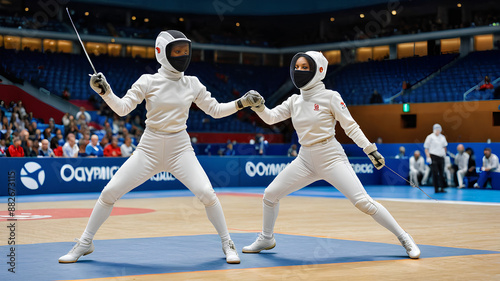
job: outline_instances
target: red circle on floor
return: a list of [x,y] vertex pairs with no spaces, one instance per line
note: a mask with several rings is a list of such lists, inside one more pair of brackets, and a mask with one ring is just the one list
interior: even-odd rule
[[[10,212],[6,211],[0,211],[0,221],[13,220],[24,221],[29,220],[52,219],[73,218],[77,218],[90,217],[92,209],[88,208],[63,208],[61,209],[42,209],[20,210],[16,210],[14,216],[11,216]],[[142,214],[154,212],[156,211],[152,209],[140,208],[114,207],[112,211],[111,216]]]

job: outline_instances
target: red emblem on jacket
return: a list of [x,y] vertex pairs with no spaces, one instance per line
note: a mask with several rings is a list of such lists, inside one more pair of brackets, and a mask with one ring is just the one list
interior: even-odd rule
[[319,111],[319,105],[318,104],[314,104],[314,111]]
[[345,109],[346,108],[346,104],[342,101],[340,102],[341,108],[341,109]]
[[159,55],[160,51],[160,48],[158,47],[156,47],[157,52]]

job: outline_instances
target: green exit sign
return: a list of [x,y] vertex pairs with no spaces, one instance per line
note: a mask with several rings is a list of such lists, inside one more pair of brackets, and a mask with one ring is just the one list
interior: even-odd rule
[[403,112],[405,113],[410,112],[410,104],[408,103],[404,103],[403,106]]

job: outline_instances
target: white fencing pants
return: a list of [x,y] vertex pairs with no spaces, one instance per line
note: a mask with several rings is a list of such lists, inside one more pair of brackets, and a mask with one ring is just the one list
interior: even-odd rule
[[206,174],[195,155],[190,142],[189,136],[185,130],[175,133],[169,133],[155,132],[150,129],[146,129],[136,150],[118,170],[103,190],[94,208],[85,231],[80,239],[84,242],[90,242],[99,228],[109,216],[114,203],[125,194],[146,181],[156,174],[163,171],[169,172],[182,183],[205,205],[208,218],[212,223],[221,237],[222,242],[230,239],[222,209],[218,199]]
[[272,236],[274,226],[278,211],[277,210],[279,200],[287,195],[304,187],[318,180],[324,179],[336,188],[342,193],[361,211],[372,216],[377,222],[398,236],[405,232],[398,224],[386,208],[379,203],[375,201],[368,195],[351,166],[339,142],[334,138],[329,141],[309,147],[302,146],[296,159],[291,162],[273,181],[266,189],[263,200],[264,204],[263,234],[266,238]]
[[462,169],[464,170],[459,170],[457,171],[457,175],[458,183],[459,187],[463,187],[463,180],[467,172],[467,169]]

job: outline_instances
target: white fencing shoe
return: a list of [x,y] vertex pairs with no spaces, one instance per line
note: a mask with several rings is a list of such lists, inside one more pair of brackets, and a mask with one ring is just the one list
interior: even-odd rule
[[237,252],[236,248],[232,240],[227,240],[229,241],[223,242],[222,247],[223,251],[226,256],[226,262],[230,264],[238,264],[240,263],[240,259]]
[[268,238],[264,237],[262,233],[260,233],[256,241],[250,245],[248,246],[243,247],[242,252],[245,253],[258,253],[263,250],[268,250],[272,249],[276,246],[276,242],[273,234],[272,238]]
[[402,234],[398,237],[398,238],[402,245],[406,250],[407,253],[410,258],[414,259],[418,259],[421,253],[420,249],[418,247],[411,236],[407,233],[406,232]]
[[84,256],[90,254],[94,251],[95,248],[93,242],[89,244],[82,244],[79,239],[75,239],[75,241],[77,241],[76,245],[65,255],[59,258],[59,263],[73,263],[77,261],[82,255]]

